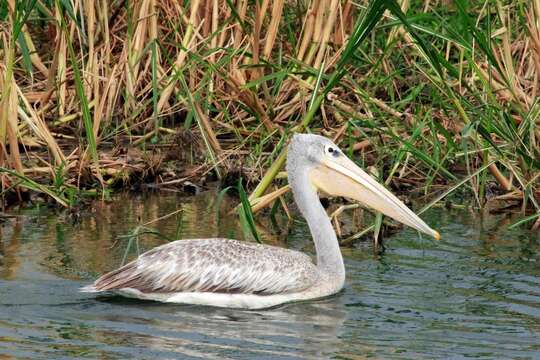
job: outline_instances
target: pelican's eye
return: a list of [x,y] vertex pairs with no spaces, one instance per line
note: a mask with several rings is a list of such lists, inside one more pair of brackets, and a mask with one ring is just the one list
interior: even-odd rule
[[331,155],[335,157],[338,157],[340,154],[340,150],[335,147],[328,145],[327,145],[325,149],[327,154]]

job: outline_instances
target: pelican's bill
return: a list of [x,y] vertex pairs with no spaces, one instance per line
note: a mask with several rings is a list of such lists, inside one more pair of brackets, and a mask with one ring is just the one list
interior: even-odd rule
[[316,166],[310,171],[309,176],[311,183],[319,190],[333,196],[341,196],[355,200],[394,219],[419,231],[427,234],[439,240],[440,236],[438,232],[432,229],[400,200],[382,185],[380,184],[348,158],[342,154],[339,156],[325,159],[320,165]]

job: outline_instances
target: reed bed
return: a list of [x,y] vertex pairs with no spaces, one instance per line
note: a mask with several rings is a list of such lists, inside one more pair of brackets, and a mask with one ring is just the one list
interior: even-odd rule
[[537,229],[540,225],[540,126],[540,0],[505,1],[391,0],[356,1],[342,0],[297,1],[271,0],[195,0],[182,2],[166,0],[9,0],[0,3],[0,176],[3,204],[27,198],[33,192],[43,193],[67,208],[85,196],[105,197],[110,190],[125,184],[144,183],[161,188],[173,188],[188,180],[198,182],[203,176],[224,180],[243,176],[249,197],[243,195],[242,204],[250,201],[253,212],[242,207],[248,219],[261,210],[281,206],[288,212],[283,196],[288,190],[282,171],[287,141],[293,132],[308,131],[329,136],[360,164],[378,174],[379,179],[392,188],[439,201],[453,193],[470,200],[480,209],[499,202],[523,212],[522,223]]

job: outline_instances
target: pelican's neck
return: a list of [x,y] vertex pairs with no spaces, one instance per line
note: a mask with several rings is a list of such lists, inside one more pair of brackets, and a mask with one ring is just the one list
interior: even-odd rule
[[307,170],[296,169],[295,174],[289,174],[289,180],[294,197],[300,211],[306,220],[310,229],[316,249],[317,257],[317,268],[336,277],[342,282],[344,280],[345,270],[342,256],[334,229],[328,216],[325,210],[321,204],[317,193],[311,184],[308,177]]

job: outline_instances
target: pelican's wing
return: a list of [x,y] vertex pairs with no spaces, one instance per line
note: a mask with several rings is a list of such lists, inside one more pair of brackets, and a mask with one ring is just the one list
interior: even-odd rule
[[198,239],[194,240],[180,240],[158,247],[143,254],[133,261],[116,270],[99,277],[87,290],[94,291],[105,291],[126,288],[136,289],[144,293],[157,292],[167,293],[172,292],[208,292],[270,294],[299,292],[311,286],[317,279],[319,271],[308,256],[296,251],[275,247],[224,239]]

